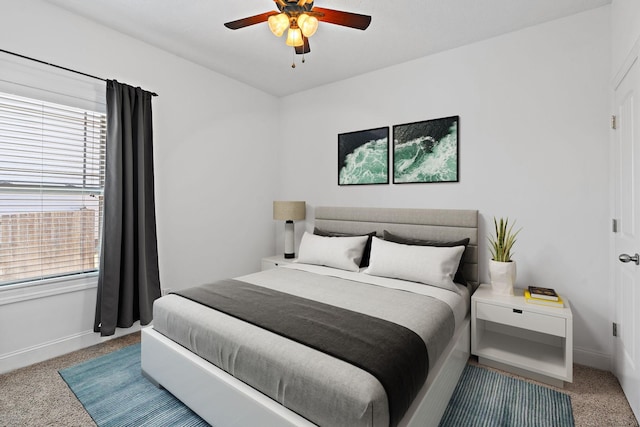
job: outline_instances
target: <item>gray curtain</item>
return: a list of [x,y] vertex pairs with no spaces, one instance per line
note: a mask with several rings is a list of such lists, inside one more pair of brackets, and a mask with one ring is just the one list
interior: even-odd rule
[[104,336],[114,335],[116,327],[129,328],[138,319],[143,326],[151,322],[153,302],[160,294],[155,215],[151,93],[111,80],[107,80],[107,129],[103,235],[94,331]]

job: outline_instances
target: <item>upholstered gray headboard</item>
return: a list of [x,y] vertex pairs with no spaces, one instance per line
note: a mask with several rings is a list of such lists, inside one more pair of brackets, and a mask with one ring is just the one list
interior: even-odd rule
[[343,207],[315,207],[315,227],[329,231],[351,233],[367,233],[375,231],[381,238],[384,230],[403,236],[424,239],[451,241],[469,238],[470,242],[468,247],[463,256],[463,272],[466,279],[478,285],[478,210],[438,209],[379,208]]

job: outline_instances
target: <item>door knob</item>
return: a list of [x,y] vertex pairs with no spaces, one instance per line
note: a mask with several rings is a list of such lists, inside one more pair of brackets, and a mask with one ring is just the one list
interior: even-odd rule
[[640,265],[640,256],[637,252],[635,255],[631,256],[627,254],[623,254],[619,255],[619,260],[624,263],[627,263],[633,261],[636,265]]

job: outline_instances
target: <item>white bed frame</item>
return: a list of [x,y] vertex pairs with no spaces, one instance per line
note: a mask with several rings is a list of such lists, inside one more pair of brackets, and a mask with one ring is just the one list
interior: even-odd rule
[[[142,329],[142,373],[155,384],[165,388],[205,420],[216,427],[310,427],[314,424],[159,333],[150,326]],[[477,283],[477,210],[390,209],[380,208],[341,208],[319,207],[315,210],[316,216],[315,226],[326,230],[364,232],[377,231],[380,236],[385,229],[397,233],[410,232],[413,237],[446,240],[455,240],[467,237],[471,238],[469,251],[465,252],[465,276]],[[425,384],[400,423],[399,427],[424,427],[437,426],[445,410],[470,354],[470,321],[468,316],[458,328],[453,338],[429,373]]]

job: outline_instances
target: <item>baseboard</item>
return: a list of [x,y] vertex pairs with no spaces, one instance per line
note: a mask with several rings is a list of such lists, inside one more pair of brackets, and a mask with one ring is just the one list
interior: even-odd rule
[[598,369],[607,371],[611,371],[612,364],[611,361],[611,355],[592,351],[587,349],[574,347],[573,355],[574,363],[591,367]]
[[116,338],[125,335],[136,332],[140,330],[139,322],[135,322],[132,327],[124,329],[118,328],[113,336],[103,337],[91,330],[72,335],[47,342],[34,346],[9,353],[0,355],[0,374],[8,372],[53,358]]

